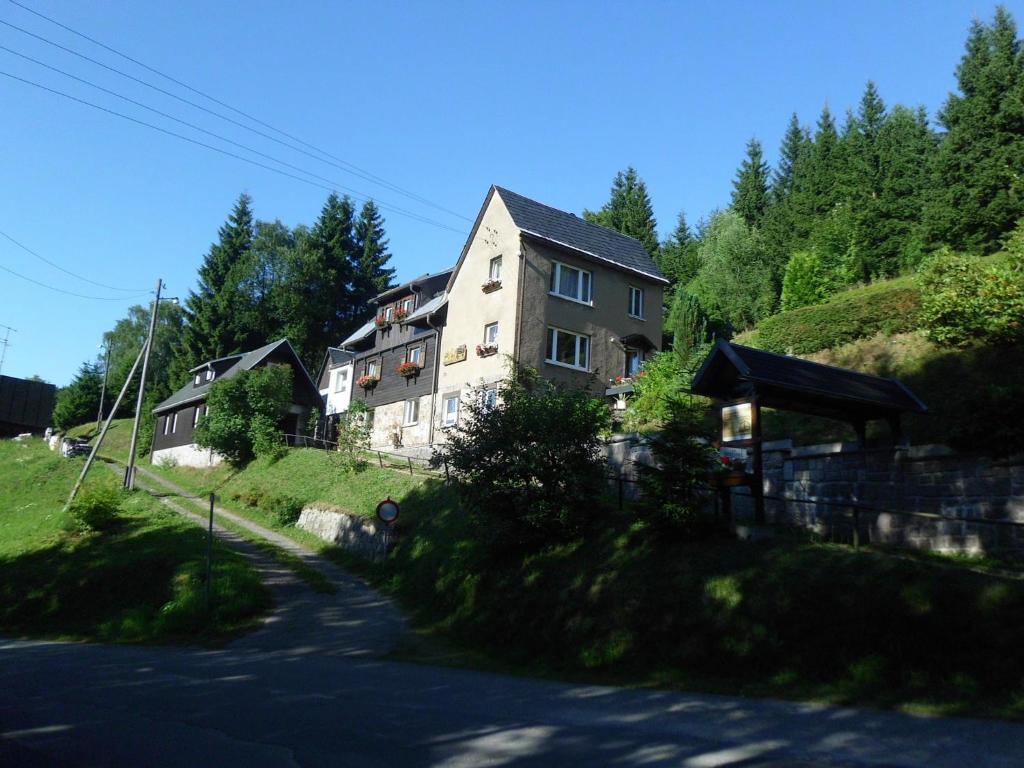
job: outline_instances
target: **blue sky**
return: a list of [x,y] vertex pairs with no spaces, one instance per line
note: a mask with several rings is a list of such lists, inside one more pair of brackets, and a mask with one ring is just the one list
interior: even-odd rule
[[[19,1],[384,179],[472,219],[493,182],[569,211],[601,206],[615,171],[633,164],[647,182],[661,230],[667,234],[681,209],[692,223],[729,200],[732,178],[751,135],[761,139],[772,162],[790,113],[812,124],[826,101],[839,116],[857,102],[867,79],[875,79],[887,103],[924,104],[933,116],[951,89],[971,18],[991,19],[995,5],[960,2],[622,3],[600,2],[432,3],[420,2],[68,2]],[[169,295],[186,296],[203,256],[240,191],[252,195],[258,218],[311,224],[328,192],[164,135],[0,76],[0,229],[49,260],[98,282],[146,291],[162,276]],[[0,24],[1,44],[378,199],[457,229],[438,228],[384,209],[394,262],[401,279],[445,267],[456,260],[470,222],[429,207],[216,119]],[[90,300],[55,293],[0,271],[0,324],[16,327],[2,372],[66,384],[131,302]],[[245,154],[1,50],[0,70]],[[0,18],[221,111],[226,111],[2,0]],[[43,263],[0,237],[0,266],[57,288],[95,296],[131,296],[84,283]],[[1019,22],[1024,21],[1024,1],[1006,4]]]

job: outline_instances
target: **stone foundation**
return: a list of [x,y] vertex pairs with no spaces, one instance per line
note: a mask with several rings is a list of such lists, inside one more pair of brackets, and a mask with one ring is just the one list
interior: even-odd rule
[[165,464],[176,466],[184,466],[201,468],[214,466],[222,462],[222,456],[209,449],[203,449],[193,444],[180,446],[154,451],[151,456],[151,463],[158,466]]
[[296,526],[308,531],[325,541],[339,546],[363,558],[377,562],[385,560],[392,535],[384,524],[336,510],[326,506],[311,505],[303,508]]
[[[370,437],[371,448],[386,451],[393,451],[397,448],[417,448],[429,445],[431,395],[424,395],[419,398],[419,415],[416,424],[404,425],[405,402],[404,400],[377,406],[373,410],[373,422]],[[396,434],[400,440],[400,445],[396,446]]]

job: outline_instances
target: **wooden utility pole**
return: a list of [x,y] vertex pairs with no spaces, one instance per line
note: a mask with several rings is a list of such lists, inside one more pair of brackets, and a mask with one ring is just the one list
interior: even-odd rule
[[148,338],[146,343],[132,434],[124,483],[124,487],[129,490],[134,489],[134,474],[138,435],[143,406],[150,354],[154,339],[159,307],[161,290],[163,285],[162,279],[158,279],[152,309]]
[[0,345],[2,345],[2,349],[0,349],[0,372],[2,372],[4,362],[6,354],[6,350],[9,345],[9,336],[11,332],[17,332],[17,330],[11,327],[4,325],[0,325],[0,327],[5,329],[4,339],[0,340]]
[[110,343],[108,339],[105,344],[106,350],[104,368],[104,373],[98,412],[97,415],[97,424],[96,429],[99,431],[103,416],[103,409],[105,397],[105,392],[108,380],[108,376],[110,355]]

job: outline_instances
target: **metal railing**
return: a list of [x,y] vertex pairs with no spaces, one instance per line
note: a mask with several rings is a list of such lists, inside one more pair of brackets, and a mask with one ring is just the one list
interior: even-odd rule
[[[442,473],[446,480],[450,480],[447,463],[442,461],[442,468],[433,467],[431,460],[372,448],[358,448],[354,450],[368,459],[376,458],[381,468],[408,469],[410,475],[414,475],[416,471],[433,476],[441,477]],[[339,443],[311,436],[291,434],[286,433],[282,436],[286,447],[301,448],[313,448],[329,451],[339,450]]]

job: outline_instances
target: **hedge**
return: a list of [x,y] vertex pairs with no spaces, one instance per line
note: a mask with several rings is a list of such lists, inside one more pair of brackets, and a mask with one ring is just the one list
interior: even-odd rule
[[777,352],[795,354],[807,354],[834,347],[862,338],[870,337],[880,332],[893,333],[907,332],[917,328],[922,295],[910,276],[844,291],[823,304],[803,307],[779,313],[760,322],[756,329],[756,339],[758,347]]

